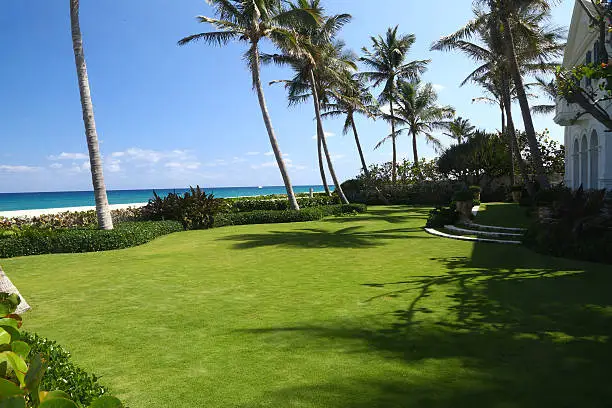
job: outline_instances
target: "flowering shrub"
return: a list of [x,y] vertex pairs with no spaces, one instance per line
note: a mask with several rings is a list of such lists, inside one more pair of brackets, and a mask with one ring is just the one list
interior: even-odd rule
[[[48,214],[32,217],[23,216],[23,217],[8,218],[0,217],[0,230],[18,229],[19,230],[29,227],[48,229],[81,228],[97,228],[98,225],[96,212],[93,210],[82,212],[64,212],[56,214]],[[112,210],[111,213],[114,223],[137,221],[141,219],[141,209],[129,207],[131,208]]]

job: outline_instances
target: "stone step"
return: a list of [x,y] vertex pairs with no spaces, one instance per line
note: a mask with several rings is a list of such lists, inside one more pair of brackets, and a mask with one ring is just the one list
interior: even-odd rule
[[435,229],[431,228],[425,228],[425,231],[430,234],[435,236],[457,240],[485,243],[493,243],[511,245],[521,245],[522,241],[488,238],[472,237],[468,236],[458,235],[454,235],[439,231]]
[[497,232],[510,233],[524,233],[528,230],[524,228],[518,228],[504,227],[485,225],[473,223],[463,223],[462,225],[471,229],[477,230]]
[[489,231],[476,229],[472,229],[460,228],[452,225],[448,225],[444,228],[454,233],[457,233],[463,235],[475,235],[479,237],[492,238],[509,238],[513,239],[522,238],[524,234],[523,233],[507,232],[493,231]]

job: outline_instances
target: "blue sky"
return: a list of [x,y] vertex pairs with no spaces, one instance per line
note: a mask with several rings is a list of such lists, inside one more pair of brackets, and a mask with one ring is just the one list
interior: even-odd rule
[[[281,185],[281,179],[273,159],[255,95],[251,89],[249,74],[241,58],[244,45],[237,44],[221,49],[199,44],[178,48],[175,41],[194,32],[205,31],[208,27],[195,21],[194,15],[212,15],[204,0],[107,0],[103,1],[81,0],[81,21],[107,185],[111,189],[183,187],[188,185],[219,186]],[[31,0],[26,2],[4,1],[0,4],[0,48],[4,57],[0,69],[0,192],[78,190],[91,190],[91,182],[72,51],[67,1]],[[328,13],[349,12],[354,18],[341,35],[355,52],[369,44],[369,36],[383,33],[387,27],[398,24],[402,32],[416,34],[417,42],[411,54],[412,59],[433,59],[423,79],[436,85],[441,103],[449,104],[479,127],[491,130],[499,128],[499,111],[496,107],[471,103],[472,98],[480,95],[480,90],[470,86],[459,88],[458,84],[475,66],[460,54],[429,52],[431,42],[463,25],[471,17],[471,0],[435,2],[396,0],[363,1],[345,0],[325,0]],[[288,109],[283,87],[265,86],[266,96],[281,148],[287,159],[293,184],[319,184],[316,160],[315,126],[311,104]],[[344,180],[357,174],[360,167],[352,135],[341,136],[341,121],[327,121],[326,129],[339,176]],[[360,119],[358,124],[368,164],[390,159],[390,145],[374,151],[373,146],[390,131],[385,123]],[[554,23],[569,26],[574,0],[565,0],[554,12]],[[537,129],[549,128],[556,139],[562,140],[562,129],[554,124],[550,117],[537,117]],[[290,71],[271,67],[263,67],[263,81],[288,78]],[[411,158],[409,138],[399,140],[400,157]],[[436,154],[425,143],[419,143],[421,156],[432,157]]]

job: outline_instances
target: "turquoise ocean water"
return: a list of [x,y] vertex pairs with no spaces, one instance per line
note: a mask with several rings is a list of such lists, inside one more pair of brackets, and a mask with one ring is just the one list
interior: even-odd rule
[[[0,193],[0,211],[7,211],[40,209],[91,206],[95,205],[93,191],[75,191],[73,192],[51,192],[29,193]],[[277,194],[287,194],[284,186],[269,186],[267,187],[235,187],[205,188],[206,193],[212,193],[219,198],[229,198],[247,196],[253,196]],[[110,204],[146,203],[153,195],[153,189],[144,189],[142,190],[108,190],[108,196]],[[322,186],[294,186],[294,192],[299,193],[307,193],[311,188],[316,192],[324,191]],[[184,188],[175,189],[154,189],[158,194],[162,196],[172,192],[182,193],[188,190]]]

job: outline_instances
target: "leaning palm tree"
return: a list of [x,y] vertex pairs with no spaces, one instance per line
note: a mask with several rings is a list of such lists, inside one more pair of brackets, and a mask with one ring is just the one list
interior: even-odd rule
[[472,125],[469,120],[462,117],[458,117],[448,124],[448,131],[442,134],[452,139],[456,140],[459,144],[468,139],[475,133],[476,127]]
[[418,60],[406,62],[407,56],[416,40],[414,34],[404,35],[398,35],[398,26],[388,29],[385,36],[371,37],[372,49],[363,48],[364,55],[360,60],[367,66],[368,70],[360,74],[372,83],[374,87],[384,86],[378,100],[382,104],[389,104],[390,111],[391,139],[393,151],[392,166],[392,180],[394,184],[397,179],[397,152],[396,139],[397,133],[395,129],[394,101],[396,88],[396,81],[402,79],[416,80],[425,70],[430,60]]
[[532,112],[536,114],[549,114],[554,113],[556,109],[556,105],[555,103],[558,96],[558,90],[555,81],[548,81],[541,77],[537,76],[535,78],[536,83],[532,84],[537,87],[543,94],[542,96],[550,102],[548,103],[532,106]]
[[287,9],[281,0],[208,0],[218,18],[211,18],[204,16],[196,17],[200,22],[210,24],[219,31],[200,33],[183,38],[177,43],[181,46],[197,41],[203,41],[211,45],[224,46],[234,40],[240,41],[248,44],[248,49],[244,56],[252,75],[253,86],[257,93],[260,107],[269,138],[270,143],[286,188],[291,207],[296,210],[300,210],[296,199],[284,159],[275,134],[267,106],[260,75],[260,58],[259,45],[262,39],[270,39],[274,43],[290,41],[293,35],[292,29],[298,26],[316,26],[320,22],[316,10],[297,8]]
[[79,87],[82,110],[89,155],[97,217],[99,228],[106,230],[114,229],[104,181],[102,160],[100,152],[92,101],[90,89],[79,18],[79,0],[70,0],[70,13],[73,48]]
[[378,110],[378,107],[374,98],[361,79],[352,76],[348,76],[337,89],[331,90],[331,102],[324,104],[323,108],[326,112],[321,116],[330,118],[339,117],[344,117],[343,135],[345,135],[352,131],[364,173],[369,179],[369,170],[365,158],[359,137],[355,120],[357,114],[373,117]]
[[[335,171],[327,143],[322,119],[321,102],[326,100],[328,96],[326,90],[335,86],[345,78],[344,73],[351,70],[356,70],[352,53],[346,51],[343,41],[334,41],[335,34],[352,18],[348,13],[322,17],[322,24],[316,27],[299,27],[296,31],[296,39],[292,41],[286,41],[280,45],[283,54],[270,54],[264,55],[263,61],[290,66],[295,73],[294,79],[286,81],[274,81],[284,83],[289,91],[289,100],[303,101],[311,97],[313,102],[317,127],[317,138],[324,151],[330,175],[334,183],[336,191],[343,203],[348,203]],[[323,12],[319,0],[300,0],[295,4],[291,4],[293,8],[308,8],[316,11],[320,16]]]
[[440,150],[442,147],[440,140],[432,133],[436,130],[447,129],[455,113],[454,109],[449,106],[441,106],[437,104],[438,97],[431,83],[423,84],[418,81],[399,81],[395,102],[397,106],[396,116],[392,118],[387,115],[387,120],[396,120],[399,124],[404,126],[397,130],[395,135],[390,135],[378,144],[378,147],[387,140],[405,133],[412,136],[414,167],[419,168],[419,158],[417,146],[417,138],[422,135],[428,144],[432,144],[436,150]]

